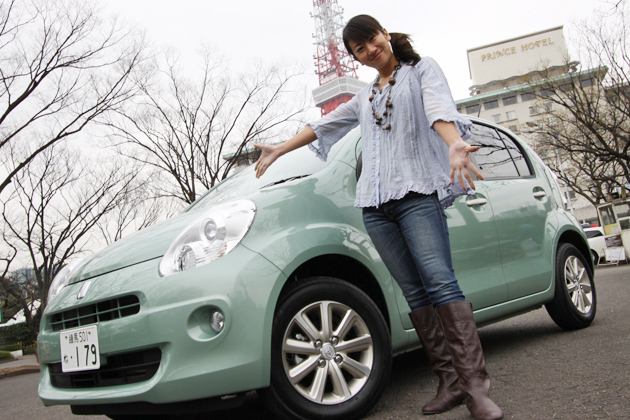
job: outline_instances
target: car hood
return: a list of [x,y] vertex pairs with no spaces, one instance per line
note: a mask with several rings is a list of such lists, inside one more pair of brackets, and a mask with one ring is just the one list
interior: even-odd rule
[[162,257],[172,242],[201,212],[193,211],[180,214],[159,224],[146,228],[120,240],[89,257],[82,263],[72,277],[71,283],[75,283],[153,259]]

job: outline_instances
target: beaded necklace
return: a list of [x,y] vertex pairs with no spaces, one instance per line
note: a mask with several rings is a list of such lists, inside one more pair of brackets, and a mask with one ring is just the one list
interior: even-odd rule
[[377,125],[383,130],[391,130],[391,124],[389,123],[384,127],[381,126],[386,122],[388,116],[391,122],[392,111],[393,106],[391,100],[391,94],[393,87],[396,82],[395,78],[398,70],[402,67],[399,64],[395,66],[393,74],[389,78],[389,82],[390,88],[386,102],[385,106],[385,110],[382,116],[379,117],[377,112],[374,107],[373,100],[376,94],[376,89],[378,88],[380,80],[380,74],[378,77],[372,88],[372,94],[369,98],[371,105],[373,113],[374,118]]

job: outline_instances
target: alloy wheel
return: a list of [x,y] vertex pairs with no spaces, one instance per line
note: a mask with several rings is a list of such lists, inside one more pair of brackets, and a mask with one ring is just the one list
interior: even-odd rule
[[287,328],[283,338],[282,357],[285,373],[292,386],[302,395],[309,400],[319,404],[329,405],[342,403],[352,398],[364,387],[372,370],[374,359],[374,346],[370,332],[364,320],[350,307],[334,301],[319,301],[308,305],[295,314]]
[[566,259],[564,274],[565,272],[565,283],[571,300],[576,309],[582,314],[586,314],[591,310],[592,300],[592,288],[590,280],[585,267],[580,259],[573,255]]

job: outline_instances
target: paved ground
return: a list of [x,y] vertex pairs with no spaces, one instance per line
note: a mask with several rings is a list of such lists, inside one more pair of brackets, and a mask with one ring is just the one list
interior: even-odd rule
[[0,363],[0,371],[11,368],[24,367],[39,366],[35,355],[25,355],[17,358],[12,361]]
[[26,355],[24,356],[19,356],[13,360],[0,362],[0,379],[5,379],[7,378],[25,374],[38,373],[40,369],[35,355]]
[[[544,309],[539,310],[481,329],[480,334],[493,384],[491,394],[493,398],[505,411],[506,419],[551,419],[574,420],[609,419],[630,419],[630,296],[630,265],[615,267],[603,267],[596,270],[596,281],[598,296],[598,310],[595,322],[588,328],[567,333],[555,326]],[[421,419],[421,405],[433,396],[433,386],[438,383],[428,374],[428,361],[420,351],[396,357],[393,378],[384,397],[366,418],[371,420],[394,419]],[[465,407],[460,406],[444,414],[424,418],[428,420],[449,420],[472,419]]]
[[[481,329],[480,333],[493,383],[492,395],[505,411],[506,419],[575,420],[608,419],[630,419],[630,289],[630,265],[599,268],[596,273],[598,300],[598,314],[592,326],[581,331],[565,332],[555,326],[544,309],[539,310]],[[472,420],[465,407],[458,407],[445,414],[428,417],[421,416],[421,406],[433,396],[436,381],[427,369],[428,362],[421,350],[395,357],[393,374],[386,393],[374,409],[365,418],[369,420],[404,419],[448,420]],[[105,417],[73,417],[68,407],[44,407],[36,394],[38,375],[31,374],[0,380],[0,418],[16,420],[51,419],[97,420]],[[253,395],[243,408],[198,417],[199,419],[228,420],[266,420],[271,418],[259,399]]]

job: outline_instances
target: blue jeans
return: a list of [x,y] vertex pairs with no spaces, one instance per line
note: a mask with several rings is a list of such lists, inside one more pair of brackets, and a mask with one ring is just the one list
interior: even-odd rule
[[389,201],[377,208],[371,207],[363,208],[363,220],[368,233],[386,266],[400,287],[412,311],[431,305],[437,308],[449,302],[466,300],[454,275],[451,257],[446,216],[436,194],[427,195],[411,192],[401,199]]

